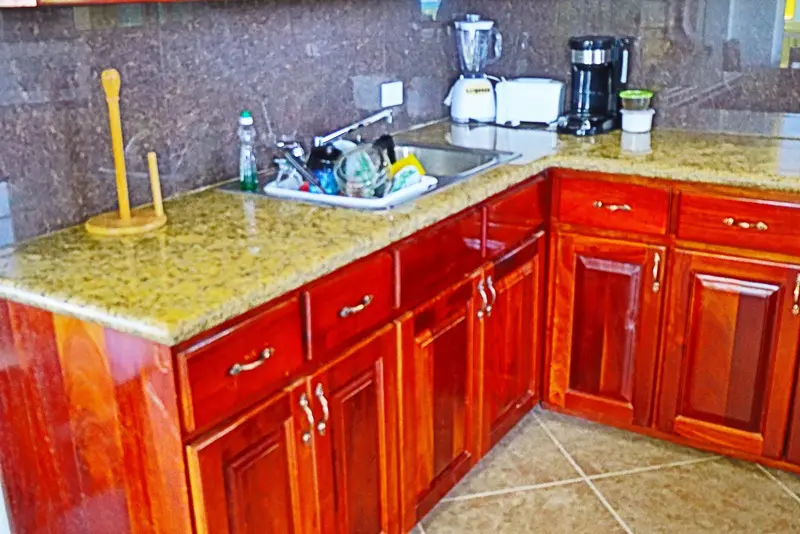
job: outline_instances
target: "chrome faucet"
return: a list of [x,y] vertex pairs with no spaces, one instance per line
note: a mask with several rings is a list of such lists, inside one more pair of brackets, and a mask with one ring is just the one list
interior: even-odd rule
[[313,138],[313,147],[319,147],[336,140],[352,132],[384,120],[390,125],[393,121],[393,112],[391,108],[387,108],[377,113],[350,125],[344,127],[332,133],[322,136],[317,136]]

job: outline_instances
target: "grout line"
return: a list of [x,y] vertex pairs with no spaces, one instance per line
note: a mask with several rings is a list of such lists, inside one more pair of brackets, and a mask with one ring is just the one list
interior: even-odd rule
[[756,464],[757,467],[773,481],[786,493],[792,498],[800,504],[800,497],[793,491],[783,482],[770,472],[766,468],[760,464]]
[[493,490],[447,498],[443,498],[441,502],[453,502],[466,501],[480,498],[504,495],[515,493],[561,486],[582,482],[584,478],[571,478],[561,480],[542,483],[538,484],[519,486],[497,490]]
[[677,467],[720,460],[723,457],[717,456],[711,456],[711,457],[671,462],[667,463],[641,467],[618,471],[605,473],[601,473],[593,475],[588,475],[587,478],[591,480],[597,480],[622,476]]
[[589,487],[607,510],[623,529],[628,534],[633,534],[633,532],[619,514],[591,480],[564,447],[538,415],[534,414],[535,418],[545,432]]

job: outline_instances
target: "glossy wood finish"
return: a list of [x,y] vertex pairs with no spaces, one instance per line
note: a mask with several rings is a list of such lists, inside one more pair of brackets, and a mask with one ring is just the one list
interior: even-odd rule
[[567,171],[559,171],[559,183],[558,216],[560,221],[577,225],[628,231],[643,234],[663,235],[667,233],[670,201],[670,192],[666,189],[609,181],[589,180],[575,177],[575,173]]
[[640,425],[648,425],[651,417],[654,380],[658,350],[658,340],[666,250],[661,247],[566,234],[557,236],[553,257],[555,278],[551,321],[552,325],[548,399],[550,403],[581,412],[602,412],[606,417]]
[[483,420],[485,440],[483,448],[493,447],[539,400],[541,363],[543,348],[543,314],[546,301],[545,270],[545,234],[541,231],[537,236],[500,260],[485,276],[485,282],[491,280],[497,296],[491,297],[492,312],[483,320]]
[[753,249],[768,250],[785,254],[800,255],[800,205],[789,203],[694,194],[682,194],[679,203],[677,237],[681,239]]
[[306,443],[302,438],[303,433],[313,431],[300,407],[300,395],[310,395],[303,381],[293,391],[281,393],[221,430],[211,434],[189,445],[186,450],[194,507],[196,532],[214,534],[299,534],[318,531],[319,504],[314,483],[313,437]]
[[11,523],[15,533],[114,533],[191,532],[174,376],[168,349],[112,330],[15,303],[0,302],[0,461]]
[[521,244],[539,230],[549,217],[551,189],[551,183],[544,174],[526,183],[512,189],[489,202],[486,207],[486,218],[487,224],[485,242],[485,257],[489,259],[495,259],[508,252]]
[[[177,373],[181,392],[184,428],[189,432],[206,429],[211,425],[231,416],[275,392],[285,385],[286,379],[301,368],[303,364],[302,332],[300,307],[297,298],[293,297],[241,323],[231,327],[178,353],[176,357]],[[235,374],[231,373],[236,364],[254,367]]]
[[363,334],[383,325],[389,320],[393,312],[394,296],[393,263],[391,253],[381,252],[339,270],[316,283],[306,293],[307,311],[313,359],[324,359],[332,357],[335,350],[345,348],[361,338]]
[[[390,324],[364,342],[354,347],[309,380],[318,421],[315,437],[320,498],[322,502],[322,532],[341,534],[399,533],[398,468],[398,452],[397,391],[396,374],[398,343],[396,328]],[[325,415],[323,407],[326,402],[329,415]]]
[[785,457],[786,460],[800,467],[800,388],[800,382],[796,382],[795,389],[795,393],[792,411],[792,416],[789,429]]
[[800,318],[792,314],[793,292],[800,266],[706,254],[676,251],[672,289],[670,294],[666,326],[662,387],[657,422],[659,428],[702,441],[708,441],[746,452],[776,458],[782,455],[795,376]]
[[441,291],[458,282],[481,265],[482,257],[482,217],[480,209],[472,209],[418,233],[402,242],[395,250],[397,264],[399,305],[403,309],[408,309],[428,300]]
[[481,443],[479,359],[479,342],[476,338],[476,317],[478,309],[474,291],[481,273],[477,273],[467,280],[449,289],[405,316],[399,322],[401,337],[401,364],[398,370],[403,385],[402,394],[401,433],[402,525],[407,531],[444,496],[477,460]]

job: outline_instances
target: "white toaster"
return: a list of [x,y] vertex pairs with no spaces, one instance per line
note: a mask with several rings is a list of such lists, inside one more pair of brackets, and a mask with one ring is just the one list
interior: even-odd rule
[[508,80],[503,79],[495,85],[496,99],[496,123],[516,126],[522,123],[544,123],[548,124],[556,121],[563,111],[564,99],[564,82],[543,78],[519,78]]

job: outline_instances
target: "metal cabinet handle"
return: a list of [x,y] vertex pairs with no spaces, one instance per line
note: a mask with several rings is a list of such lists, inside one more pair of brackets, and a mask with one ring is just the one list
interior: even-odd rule
[[792,313],[796,316],[800,315],[800,274],[798,274],[796,278],[795,285],[793,293],[793,302]]
[[656,252],[654,257],[653,272],[653,280],[652,289],[653,293],[658,293],[660,289],[660,284],[659,275],[660,271],[661,257],[660,253]]
[[497,293],[494,287],[492,277],[488,275],[487,279],[486,284],[489,290],[490,294],[492,298],[491,302],[486,308],[486,312],[488,316],[491,316],[495,302],[496,304],[497,297]]
[[765,231],[769,229],[768,225],[762,221],[758,221],[754,223],[743,221],[737,221],[732,217],[728,217],[722,220],[723,224],[730,227],[736,226],[742,229],[746,230],[755,228],[758,231]]
[[274,348],[265,348],[261,353],[258,359],[252,362],[243,364],[239,363],[234,364],[228,371],[228,376],[236,376],[243,372],[246,372],[254,370],[264,364],[269,359],[270,359],[274,352]]
[[340,318],[345,318],[349,316],[363,311],[366,307],[370,305],[374,298],[372,294],[368,294],[363,297],[360,304],[350,307],[345,307],[340,310],[339,315]]
[[303,432],[301,438],[303,443],[308,445],[312,439],[312,431],[314,427],[314,418],[313,413],[310,407],[310,403],[307,396],[304,392],[299,399],[299,404],[303,410],[305,414],[309,424],[309,429]]
[[322,406],[323,416],[323,420],[317,424],[317,430],[320,435],[324,437],[330,415],[329,410],[329,405],[324,393],[324,390],[322,384],[318,384],[316,388],[314,393],[317,398]]
[[482,303],[481,309],[477,312],[477,316],[479,319],[483,318],[487,311],[488,304],[488,300],[487,295],[484,288],[484,284],[483,280],[480,280],[477,287],[477,290],[481,299]]
[[625,204],[620,204],[622,205],[614,204],[606,204],[600,200],[596,200],[591,204],[596,208],[604,208],[613,213],[619,211],[624,212],[628,212],[632,211],[631,205]]

